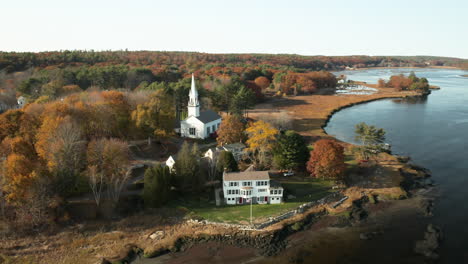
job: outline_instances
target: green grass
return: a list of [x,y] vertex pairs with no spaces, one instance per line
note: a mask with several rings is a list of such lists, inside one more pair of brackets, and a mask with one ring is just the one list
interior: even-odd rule
[[[320,199],[332,192],[331,187],[334,183],[332,181],[316,180],[309,179],[304,181],[298,180],[289,180],[281,181],[282,185],[285,189],[285,198],[289,194],[295,195],[295,199],[290,199],[280,204],[253,204],[252,209],[254,222],[261,222],[265,220],[269,217],[276,216],[293,209],[304,203]],[[250,205],[232,205],[216,206],[206,200],[200,199],[196,201],[193,199],[187,199],[184,201],[180,201],[172,205],[187,211],[190,216],[198,216],[204,219],[211,221],[231,223],[241,223],[245,224],[250,222]]]

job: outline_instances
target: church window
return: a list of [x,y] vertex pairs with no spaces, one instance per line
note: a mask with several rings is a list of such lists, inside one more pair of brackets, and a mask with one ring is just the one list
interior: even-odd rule
[[189,134],[191,135],[195,135],[196,133],[196,128],[189,128]]

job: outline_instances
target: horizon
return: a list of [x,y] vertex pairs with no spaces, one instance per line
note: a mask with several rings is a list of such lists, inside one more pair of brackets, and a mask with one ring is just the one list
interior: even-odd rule
[[28,1],[3,3],[0,23],[9,26],[0,28],[0,50],[7,52],[32,52],[70,50],[94,50],[98,51],[119,50],[168,50],[222,54],[298,54],[304,56],[352,56],[357,53],[366,56],[430,56],[468,59],[468,50],[464,49],[468,44],[468,36],[462,33],[468,22],[468,18],[463,12],[468,9],[468,3],[455,0],[440,1],[412,1],[396,0],[390,4],[376,3],[370,0],[362,0],[350,2],[338,0],[328,2],[299,0],[286,3],[282,1],[253,1],[220,2],[212,0],[193,1],[183,0],[169,2],[163,1],[137,0],[132,2],[103,0],[99,1],[84,0],[72,3],[55,0],[35,1]]
[[379,57],[423,57],[446,58],[455,59],[468,60],[468,58],[457,57],[449,56],[427,55],[373,55],[361,54],[339,55],[330,55],[316,54],[308,55],[293,53],[276,53],[254,52],[210,52],[200,51],[178,50],[140,50],[118,49],[105,49],[101,50],[89,49],[63,49],[61,50],[52,50],[30,51],[10,51],[0,50],[0,52],[7,53],[44,53],[63,52],[67,51],[98,52],[157,52],[180,53],[198,53],[203,54],[226,55],[267,55],[282,56],[280,55],[289,56],[316,57],[351,57],[356,56]]

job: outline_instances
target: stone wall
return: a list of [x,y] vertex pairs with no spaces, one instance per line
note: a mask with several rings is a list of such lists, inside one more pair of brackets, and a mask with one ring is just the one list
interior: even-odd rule
[[308,209],[316,206],[338,201],[343,198],[342,194],[338,192],[329,195],[323,198],[316,201],[305,203],[299,206],[295,209],[287,212],[275,217],[270,217],[270,219],[262,223],[258,223],[253,225],[246,225],[223,223],[205,220],[200,221],[192,219],[187,220],[187,223],[194,224],[202,224],[215,225],[224,227],[229,228],[234,228],[242,230],[261,230],[274,224],[302,213]]

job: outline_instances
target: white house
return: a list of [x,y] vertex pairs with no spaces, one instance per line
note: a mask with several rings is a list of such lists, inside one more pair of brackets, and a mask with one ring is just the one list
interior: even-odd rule
[[168,168],[169,166],[169,170],[172,171],[174,170],[174,166],[176,161],[176,157],[175,155],[171,155],[166,161],[165,163]]
[[18,108],[20,108],[24,107],[24,106],[26,103],[26,98],[22,96],[18,97],[17,100]]
[[232,153],[234,157],[237,162],[241,159],[244,153],[244,151],[246,147],[244,144],[239,142],[240,143],[226,144],[228,145],[219,146],[214,148],[210,148],[209,150],[205,152],[204,157],[208,158],[211,160],[222,151],[228,151]]
[[200,112],[200,105],[197,91],[195,85],[195,81],[192,73],[192,78],[191,89],[189,94],[188,111],[188,117],[180,122],[180,132],[182,137],[206,139],[205,138],[209,137],[213,133],[218,130],[221,122],[221,116],[217,113],[211,110],[208,110]]
[[223,190],[225,203],[230,205],[255,203],[264,204],[278,204],[282,202],[284,190],[280,185],[275,182],[270,180],[269,171],[246,171],[242,172],[223,172]]

